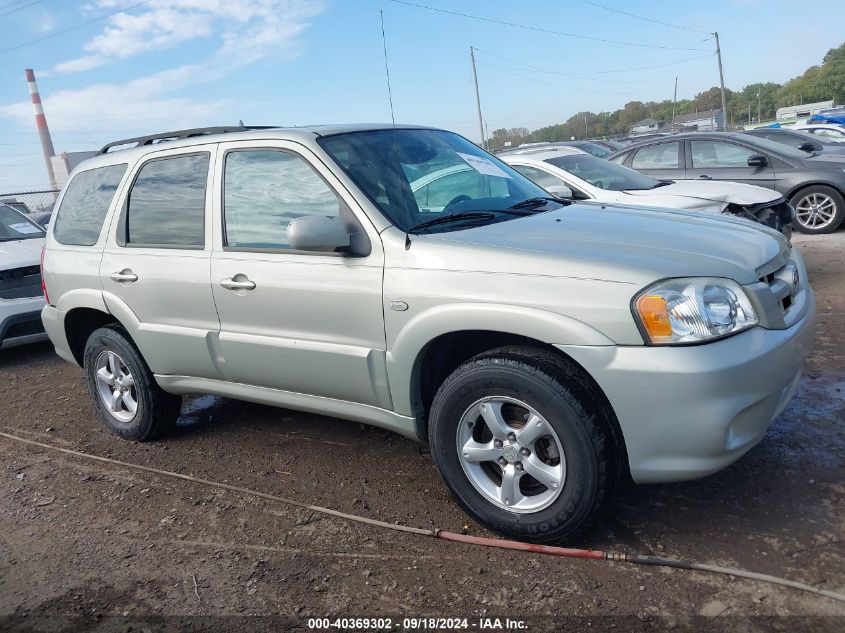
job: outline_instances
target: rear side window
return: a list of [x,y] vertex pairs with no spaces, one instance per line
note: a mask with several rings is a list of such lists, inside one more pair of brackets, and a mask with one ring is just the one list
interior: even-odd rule
[[675,142],[653,145],[645,147],[637,151],[632,162],[633,169],[677,169],[679,166],[679,143]]
[[60,243],[65,245],[92,246],[97,242],[109,207],[127,167],[125,163],[88,170],[77,174],[68,185],[54,221],[54,238]]
[[125,212],[125,244],[133,246],[204,248],[205,207],[209,154],[203,153],[152,160],[145,164],[138,173],[130,191]]

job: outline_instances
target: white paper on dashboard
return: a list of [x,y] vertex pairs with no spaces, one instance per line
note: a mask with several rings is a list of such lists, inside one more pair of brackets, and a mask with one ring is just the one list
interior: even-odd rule
[[498,166],[489,160],[485,158],[458,152],[456,153],[474,169],[480,173],[486,175],[507,178],[511,178],[511,176],[509,175]]
[[40,229],[30,224],[26,223],[15,223],[8,226],[20,234],[32,234],[39,233],[42,231]]

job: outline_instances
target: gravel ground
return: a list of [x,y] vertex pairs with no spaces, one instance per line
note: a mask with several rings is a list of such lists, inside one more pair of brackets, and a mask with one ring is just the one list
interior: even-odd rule
[[[529,630],[757,630],[810,631],[845,630],[845,606],[825,598],[751,581],[678,570],[566,559],[460,545],[349,522],[249,496],[70,456],[0,438],[0,629],[31,631],[308,630],[308,617],[393,617],[394,629],[403,617],[434,616],[469,617],[469,630],[480,630],[480,616],[522,618]],[[746,568],[845,593],[845,433],[845,231],[833,235],[795,238],[807,258],[818,304],[817,342],[797,397],[773,425],[766,439],[735,465],[708,479],[683,484],[642,486],[622,492],[588,538],[575,546],[678,557]],[[48,343],[0,352],[0,430],[57,446],[219,481],[404,525],[486,534],[463,514],[446,492],[428,455],[413,443],[388,432],[338,420],[207,396],[187,400],[177,432],[154,444],[135,444],[113,437],[94,418],[79,369],[57,359]]]

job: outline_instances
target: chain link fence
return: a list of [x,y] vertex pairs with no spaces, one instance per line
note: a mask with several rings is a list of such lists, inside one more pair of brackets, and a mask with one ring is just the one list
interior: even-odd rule
[[52,212],[59,190],[42,190],[38,191],[11,192],[7,193],[0,192],[0,202],[4,203],[24,213],[48,213]]

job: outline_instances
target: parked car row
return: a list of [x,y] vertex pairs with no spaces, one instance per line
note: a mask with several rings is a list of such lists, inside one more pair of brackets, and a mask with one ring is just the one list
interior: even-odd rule
[[840,225],[845,217],[845,157],[838,155],[808,153],[785,144],[747,133],[710,132],[706,133],[687,133],[657,138],[625,148],[614,153],[607,159],[662,180],[707,180],[740,182],[773,189],[785,196],[795,210],[795,228],[806,233],[830,233]]

